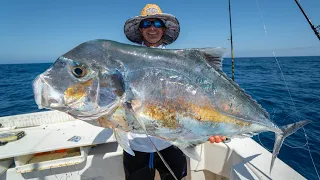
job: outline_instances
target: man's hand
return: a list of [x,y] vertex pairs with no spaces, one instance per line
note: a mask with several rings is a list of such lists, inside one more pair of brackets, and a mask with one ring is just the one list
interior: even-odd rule
[[226,140],[226,137],[224,136],[211,136],[208,140],[212,143],[219,143]]

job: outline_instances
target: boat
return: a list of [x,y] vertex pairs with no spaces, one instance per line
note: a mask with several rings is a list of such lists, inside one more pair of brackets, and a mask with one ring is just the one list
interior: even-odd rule
[[[11,142],[0,144],[0,180],[46,179],[47,180],[67,179],[96,180],[121,180],[125,179],[122,158],[123,149],[118,144],[113,134],[112,129],[101,128],[96,121],[83,121],[77,120],[67,114],[53,110],[19,115],[0,117],[0,134],[13,134]],[[272,154],[267,150],[248,136],[247,138],[233,138],[230,142],[213,144],[208,142],[201,144],[196,147],[198,153],[201,157],[201,161],[196,161],[188,158],[188,174],[183,180],[238,180],[257,179],[261,180],[280,179],[296,179],[300,180],[307,179],[278,158],[276,160],[272,172],[270,172],[270,166]],[[297,0],[295,0],[315,34],[320,40],[319,27],[315,27],[307,16]],[[234,58],[232,40],[231,13],[230,0],[229,1],[230,35],[231,45],[232,71],[234,73]],[[161,180],[158,171],[155,177],[156,180]],[[232,74],[232,79],[234,79],[234,74]]]
[[[125,177],[122,162],[122,157],[123,149],[117,143],[113,134],[112,129],[108,129],[97,126],[97,122],[93,121],[83,121],[77,120],[67,114],[57,111],[51,110],[46,111],[19,115],[0,117],[1,133],[10,132],[23,132],[24,136],[0,146],[0,180],[46,179],[53,180],[61,179],[102,180],[123,180]],[[202,159],[201,161],[196,161],[188,158],[188,176],[183,179],[187,180],[216,180],[255,179],[265,180],[276,179],[305,179],[305,178],[278,158],[276,160],[272,172],[270,173],[270,164],[272,154],[252,139],[248,138],[235,138],[227,143],[204,143],[197,146],[197,150]],[[157,172],[155,179],[160,179]]]

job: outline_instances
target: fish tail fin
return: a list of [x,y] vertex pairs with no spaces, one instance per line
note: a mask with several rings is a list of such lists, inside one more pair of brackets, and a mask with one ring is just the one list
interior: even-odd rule
[[296,132],[297,130],[301,128],[305,125],[311,122],[310,120],[304,120],[298,122],[286,125],[281,127],[280,130],[283,132],[281,133],[275,133],[275,141],[274,146],[271,163],[270,170],[270,175],[276,158],[279,153],[281,147],[285,138]]

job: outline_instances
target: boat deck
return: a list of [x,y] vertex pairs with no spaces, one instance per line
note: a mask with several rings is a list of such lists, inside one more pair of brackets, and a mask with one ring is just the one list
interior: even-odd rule
[[[37,153],[62,149],[74,148],[75,147],[80,147],[99,144],[104,143],[113,142],[117,141],[114,139],[112,129],[107,129],[95,126],[90,124],[83,121],[69,121],[65,122],[43,125],[34,127],[24,128],[20,128],[13,131],[25,131],[25,137],[13,142],[8,143],[4,146],[0,146],[0,159],[25,155],[32,153]],[[70,139],[75,136],[82,138],[77,142],[71,141]]]
[[[122,163],[122,149],[116,142],[111,130],[95,126],[86,122],[75,120],[65,114],[65,119],[57,112],[41,112],[27,115],[34,119],[39,119],[38,115],[43,118],[50,116],[51,120],[45,119],[44,122],[36,120],[27,120],[28,125],[33,127],[15,129],[9,131],[26,131],[26,136],[16,141],[12,142],[0,147],[0,180],[41,179],[88,179],[102,180],[106,179],[119,180],[124,180],[124,173]],[[239,139],[235,138],[228,143],[224,143],[212,144],[208,142],[197,146],[197,150],[202,159],[201,161],[189,160],[188,176],[184,179],[193,180],[258,179],[268,180],[273,179],[306,179],[279,159],[276,159],[271,175],[269,171],[271,158],[272,154],[250,138]],[[51,159],[47,157],[38,162],[34,160],[38,153],[74,149],[78,149],[78,156],[55,158]],[[25,122],[25,118],[21,123],[19,118],[24,116],[17,117],[0,117],[0,123],[6,125],[5,128],[11,128],[7,126],[12,123],[12,118],[18,122],[12,124],[19,126]],[[60,119],[58,122],[54,122],[56,113]],[[81,137],[76,140],[70,141],[74,136]],[[47,162],[42,160],[47,158]]]

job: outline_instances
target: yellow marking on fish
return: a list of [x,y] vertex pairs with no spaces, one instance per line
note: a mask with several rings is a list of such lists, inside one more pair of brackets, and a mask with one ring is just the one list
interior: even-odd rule
[[236,124],[240,126],[247,126],[251,124],[252,123],[245,122],[226,115],[221,113],[215,109],[209,107],[203,106],[204,107],[191,106],[192,109],[195,110],[196,118],[197,119],[200,121],[204,120],[207,121],[211,121],[219,123],[223,123]]
[[87,94],[86,88],[92,84],[93,80],[91,79],[89,80],[81,83],[75,84],[69,87],[64,93],[66,98],[80,99],[81,98],[88,95]]
[[172,128],[174,129],[177,128],[177,124],[176,113],[175,109],[171,108],[155,106],[149,104],[144,107],[144,114],[150,116],[154,119],[157,120],[162,121],[165,127]]
[[185,117],[189,117],[196,120],[201,121],[212,121],[218,123],[223,123],[236,124],[240,126],[247,126],[251,124],[251,123],[241,121],[234,118],[221,113],[216,109],[214,105],[213,105],[207,101],[201,105],[197,105],[187,101],[187,100],[180,98],[177,100],[173,100],[171,101],[167,100],[161,103],[157,102],[149,102],[145,103],[143,108],[142,113],[153,118],[154,120],[161,121],[165,127],[172,128],[177,128],[178,124],[176,119],[177,115],[181,115]]

